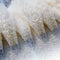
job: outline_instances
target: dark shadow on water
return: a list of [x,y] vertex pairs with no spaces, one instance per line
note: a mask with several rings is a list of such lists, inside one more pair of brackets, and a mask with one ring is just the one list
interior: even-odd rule
[[7,8],[10,4],[12,2],[10,1],[12,0],[3,0],[3,2]]

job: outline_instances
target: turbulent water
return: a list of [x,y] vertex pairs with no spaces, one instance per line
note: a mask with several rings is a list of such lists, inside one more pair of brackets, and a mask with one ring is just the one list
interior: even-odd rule
[[[60,26],[59,28],[60,24],[58,27],[58,28],[53,31],[49,32],[46,31],[46,34],[44,34],[39,38],[41,39],[36,39],[38,40],[34,41],[34,45],[31,46],[31,44],[27,42],[25,44],[22,40],[22,43],[20,40],[20,44],[17,46],[16,46],[9,48],[9,46],[4,47],[4,51],[3,49],[2,53],[0,53],[0,60],[60,60]],[[6,7],[8,7],[11,1],[12,0],[0,0],[0,2],[5,4]]]

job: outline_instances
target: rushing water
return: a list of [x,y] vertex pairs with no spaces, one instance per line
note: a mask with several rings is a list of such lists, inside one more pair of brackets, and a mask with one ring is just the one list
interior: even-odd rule
[[[34,46],[30,46],[30,43],[26,43],[22,41],[21,41],[19,45],[14,47],[9,48],[8,46],[4,47],[4,51],[3,49],[2,53],[0,53],[0,60],[60,60],[60,27],[57,28],[57,29],[51,32],[46,32],[46,34],[42,35],[40,39],[33,40],[35,41],[33,45]],[[12,0],[0,0],[0,3],[4,3],[6,7],[7,6],[8,7],[11,1]]]

